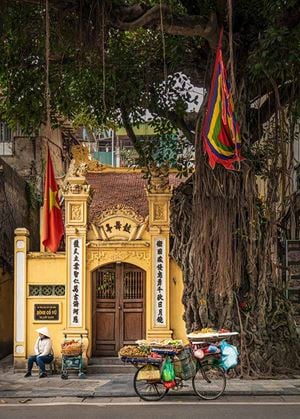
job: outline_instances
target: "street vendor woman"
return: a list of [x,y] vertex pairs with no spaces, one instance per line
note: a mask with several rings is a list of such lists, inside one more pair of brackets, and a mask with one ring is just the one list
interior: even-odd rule
[[39,378],[47,377],[46,369],[45,368],[45,364],[49,364],[53,361],[54,355],[53,357],[52,341],[47,327],[43,327],[36,330],[39,335],[35,343],[34,349],[35,355],[30,356],[28,359],[28,363],[27,372],[24,377],[29,377],[33,374],[31,373],[34,362],[36,363],[39,368]]

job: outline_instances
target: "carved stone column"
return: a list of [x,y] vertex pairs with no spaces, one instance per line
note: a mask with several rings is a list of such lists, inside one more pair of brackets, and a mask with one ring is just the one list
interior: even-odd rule
[[170,200],[172,195],[168,180],[168,168],[156,168],[152,171],[150,180],[147,189],[147,193],[149,205],[149,229],[151,237],[152,262],[151,273],[152,314],[151,325],[151,329],[147,331],[147,338],[167,338],[172,337],[172,330],[170,330],[170,293],[169,270],[169,258],[170,210]]
[[67,329],[63,331],[69,338],[80,338],[80,335],[84,340],[84,345],[85,349],[84,354],[85,358],[89,339],[86,322],[86,303],[87,299],[86,292],[86,246],[87,224],[88,205],[90,200],[90,185],[87,184],[85,176],[87,166],[83,164],[76,168],[73,162],[70,167],[69,172],[63,186],[63,193],[65,201],[65,218],[66,240],[67,276],[68,280],[67,287],[67,303],[66,311]]

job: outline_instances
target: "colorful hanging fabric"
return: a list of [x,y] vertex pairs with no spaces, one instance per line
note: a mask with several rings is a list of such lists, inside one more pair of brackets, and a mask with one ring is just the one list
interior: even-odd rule
[[42,237],[42,242],[44,246],[52,252],[56,252],[59,246],[62,237],[64,232],[64,229],[62,217],[62,212],[59,203],[58,192],[58,188],[55,179],[53,167],[49,149],[48,148],[48,153],[46,173],[45,179],[44,194],[43,214]]
[[234,170],[233,162],[244,160],[240,153],[241,144],[240,137],[240,128],[235,115],[233,102],[229,83],[223,61],[221,45],[222,36],[221,32],[214,68],[213,77],[210,89],[208,103],[202,133],[204,148],[209,158],[209,164],[213,169],[217,163],[222,165],[227,169]]

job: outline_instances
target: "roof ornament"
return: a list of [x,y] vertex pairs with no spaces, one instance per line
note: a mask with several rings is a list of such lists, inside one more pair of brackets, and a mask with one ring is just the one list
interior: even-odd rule
[[168,193],[171,191],[171,187],[169,183],[169,167],[168,163],[164,163],[160,166],[156,165],[153,161],[147,167],[147,175],[148,179],[147,190],[150,193]]
[[72,147],[72,154],[76,164],[78,166],[82,163],[86,164],[87,171],[92,172],[97,171],[101,171],[105,165],[101,164],[98,160],[91,159],[88,148],[82,145],[77,145]]
[[62,185],[63,194],[73,194],[88,193],[90,196],[90,186],[86,180],[86,176],[88,169],[86,163],[82,162],[77,164],[74,158],[71,162]]

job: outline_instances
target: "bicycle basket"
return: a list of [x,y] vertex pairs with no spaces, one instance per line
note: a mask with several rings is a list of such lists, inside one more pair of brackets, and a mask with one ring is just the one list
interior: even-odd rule
[[174,358],[174,367],[176,376],[184,380],[186,380],[194,376],[196,372],[196,360],[193,358],[192,353],[190,348],[188,347],[189,348],[185,348],[175,357]]

